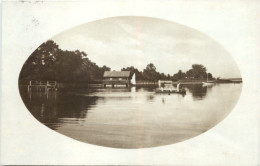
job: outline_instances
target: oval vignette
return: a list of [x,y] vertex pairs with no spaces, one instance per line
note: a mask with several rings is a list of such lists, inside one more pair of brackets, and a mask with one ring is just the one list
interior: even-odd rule
[[68,30],[57,35],[42,44],[31,54],[22,67],[19,78],[19,87],[21,98],[32,115],[40,122],[51,129],[64,135],[80,141],[96,145],[118,148],[145,148],[173,144],[195,137],[207,131],[223,120],[232,110],[239,98],[242,88],[242,80],[240,72],[235,62],[229,54],[220,44],[201,32],[180,24],[156,18],[128,16],[108,18],[87,23]]

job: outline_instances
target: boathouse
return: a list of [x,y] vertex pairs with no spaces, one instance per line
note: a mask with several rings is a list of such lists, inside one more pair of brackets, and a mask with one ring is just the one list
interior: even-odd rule
[[129,71],[105,71],[103,77],[103,83],[104,87],[129,87],[130,85],[131,76],[131,72]]

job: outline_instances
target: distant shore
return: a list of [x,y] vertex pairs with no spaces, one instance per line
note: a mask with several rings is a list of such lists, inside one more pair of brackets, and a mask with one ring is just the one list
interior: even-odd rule
[[[99,81],[94,81],[90,83],[85,82],[69,83],[57,83],[57,87],[60,89],[64,89],[85,88],[103,88],[104,86],[102,80],[97,80]],[[186,80],[179,80],[173,81],[173,85],[179,84],[178,83],[178,82],[182,84],[183,85],[198,85],[203,83],[201,82],[206,82],[206,80],[184,79]],[[135,86],[138,87],[153,87],[158,86],[158,81],[154,82],[148,81],[137,81]],[[209,81],[213,81],[216,83],[242,83],[242,79],[240,78],[236,79],[225,79],[211,80]],[[27,85],[25,84],[19,84],[19,87],[27,87]]]

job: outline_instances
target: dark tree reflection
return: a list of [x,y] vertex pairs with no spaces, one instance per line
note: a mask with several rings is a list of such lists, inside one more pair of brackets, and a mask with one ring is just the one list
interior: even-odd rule
[[207,94],[207,87],[205,87],[200,84],[193,84],[191,85],[183,85],[183,87],[185,87],[192,95],[194,99],[201,99],[205,98],[205,97]]
[[73,118],[77,120],[79,120],[87,117],[87,115],[89,108],[96,105],[96,101],[98,100],[98,97],[94,96],[89,97],[71,95],[66,93],[58,92],[50,92],[47,94],[43,93],[45,92],[30,93],[23,91],[21,91],[21,95],[24,102],[27,108],[35,118],[49,127],[56,130],[57,124],[62,123],[61,120],[65,118]]

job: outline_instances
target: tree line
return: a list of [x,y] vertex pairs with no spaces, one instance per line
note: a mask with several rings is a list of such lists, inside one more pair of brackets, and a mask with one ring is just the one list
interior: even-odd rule
[[[78,50],[74,51],[62,50],[53,40],[48,40],[48,41],[39,46],[26,61],[22,68],[19,79],[24,81],[33,80],[54,80],[60,82],[70,82],[74,83],[81,82],[92,82],[96,80],[102,80],[105,71],[110,71],[112,68],[105,66],[99,66],[88,58],[86,53]],[[154,64],[150,63],[141,72],[133,66],[122,68],[121,71],[131,71],[131,75],[136,74],[136,80],[149,81],[157,81],[160,79],[174,80],[187,79],[205,79],[207,76],[207,72],[206,67],[200,64],[194,64],[191,69],[186,72],[182,72],[182,70],[180,70],[176,73],[172,75],[158,72]],[[212,74],[208,74],[209,79],[213,79]]]
[[93,80],[101,79],[103,75],[104,71],[109,71],[110,69],[109,67],[105,66],[100,67],[95,63],[88,58],[86,53],[78,50],[74,51],[69,51],[60,49],[58,45],[53,41],[49,40],[38,47],[27,60],[23,66],[20,75],[20,80],[55,80],[61,82],[89,82]]
[[[146,66],[146,67],[143,71],[139,71],[139,70],[132,66],[130,67],[122,68],[121,71],[131,71],[132,75],[133,75],[134,72],[136,75],[136,79],[139,80],[151,81],[152,82],[160,80],[171,80],[175,81],[185,79],[193,80],[200,79],[202,80],[207,78],[207,68],[200,64],[193,64],[191,69],[187,70],[189,71],[184,72],[181,70],[180,70],[176,73],[172,75],[158,72],[157,73],[156,68],[154,64],[151,63]],[[208,79],[214,79],[211,73],[208,73]]]

